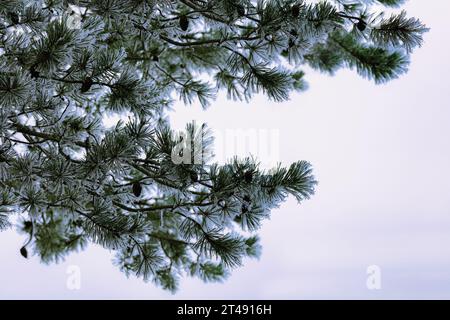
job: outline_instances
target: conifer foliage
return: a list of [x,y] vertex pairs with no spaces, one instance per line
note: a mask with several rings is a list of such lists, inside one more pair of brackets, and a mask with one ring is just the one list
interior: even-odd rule
[[[291,194],[300,202],[313,195],[316,183],[309,162],[299,161],[286,168],[279,166],[269,171],[261,170],[255,158],[233,159],[225,165],[217,165],[210,158],[212,138],[206,126],[187,125],[186,132],[201,141],[201,148],[188,155],[191,161],[173,162],[173,152],[179,144],[190,145],[171,129],[164,114],[174,99],[207,107],[219,91],[223,90],[230,99],[247,100],[260,91],[276,102],[287,100],[291,91],[306,89],[302,65],[330,74],[341,68],[350,68],[379,84],[395,78],[406,70],[411,51],[422,44],[422,35],[427,29],[420,21],[401,12],[390,15],[380,14],[381,7],[399,7],[401,0],[340,0],[318,1],[288,0],[183,0],[176,1],[136,0],[0,0],[0,229],[9,228],[14,220],[23,234],[25,245],[17,251],[25,258],[37,254],[43,262],[59,261],[71,252],[94,242],[116,253],[115,264],[127,274],[139,276],[174,291],[182,275],[196,276],[206,281],[220,281],[226,277],[231,268],[241,265],[245,257],[257,257],[260,249],[255,231],[274,209]],[[106,128],[101,120],[107,112],[122,113],[125,119],[112,128]]]

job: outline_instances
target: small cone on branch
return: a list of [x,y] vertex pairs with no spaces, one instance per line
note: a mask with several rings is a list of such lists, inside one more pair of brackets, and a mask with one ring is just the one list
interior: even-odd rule
[[253,177],[254,173],[253,172],[249,170],[250,171],[246,171],[244,174],[244,179],[246,183],[251,183],[253,181]]
[[244,16],[246,14],[245,9],[245,8],[242,4],[238,4],[236,8],[237,12],[240,17]]
[[28,232],[31,231],[31,230],[33,226],[32,222],[30,221],[25,221],[24,224],[23,229],[24,227],[24,230]]
[[91,77],[86,77],[82,84],[80,91],[83,93],[84,93],[90,90],[91,86],[93,85],[93,81]]
[[367,23],[363,20],[359,20],[359,21],[356,25],[358,30],[360,31],[364,31],[366,29],[367,25]]
[[38,78],[40,74],[39,71],[37,71],[34,65],[32,66],[31,66],[29,70],[31,78],[34,79]]
[[14,12],[9,12],[8,14],[10,19],[13,24],[14,25],[19,24],[20,20],[18,14]]
[[142,187],[140,183],[138,182],[134,182],[132,186],[132,188],[133,194],[137,197],[139,197],[141,195],[142,191]]
[[189,21],[186,15],[181,15],[179,18],[179,22],[181,30],[186,31],[187,31],[187,30],[189,26]]
[[292,11],[292,16],[295,18],[299,17],[300,13],[300,5],[296,4],[294,5],[293,5],[291,9]]
[[191,171],[190,173],[190,177],[192,182],[198,182],[199,178],[198,180],[198,175],[195,171]]
[[20,249],[20,253],[24,258],[28,258],[28,254],[27,250],[25,246],[24,246]]

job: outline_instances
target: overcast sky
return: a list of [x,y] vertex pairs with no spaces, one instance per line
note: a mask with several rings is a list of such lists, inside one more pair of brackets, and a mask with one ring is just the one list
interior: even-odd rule
[[[228,280],[219,284],[205,284],[197,279],[183,279],[178,294],[172,295],[153,285],[134,278],[127,279],[111,262],[112,253],[92,245],[85,251],[71,255],[61,264],[48,266],[40,264],[36,256],[25,261],[18,252],[25,239],[14,231],[0,233],[0,298],[46,298],[83,299],[104,298],[146,299],[214,299],[241,298],[245,299],[432,298],[450,298],[450,83],[448,79],[450,73],[448,16],[450,2],[446,0],[411,0],[404,6],[411,16],[419,17],[433,30],[425,36],[425,45],[414,53],[409,73],[398,80],[379,86],[360,78],[351,71],[341,71],[334,78],[309,71],[307,76],[310,86],[308,92],[293,95],[290,101],[280,104],[271,103],[261,96],[246,104],[220,99],[207,110],[179,105],[171,115],[172,124],[180,126],[193,119],[205,122],[221,137],[229,130],[245,129],[268,130],[279,135],[279,160],[285,165],[301,159],[310,161],[319,182],[316,195],[299,206],[293,198],[272,212],[272,219],[265,222],[261,232],[263,252],[260,260],[245,260],[245,266],[234,271]],[[380,266],[381,274],[381,290],[369,290],[366,285],[367,268],[372,265]],[[80,266],[81,274],[81,290],[67,290],[67,268],[72,265]]]

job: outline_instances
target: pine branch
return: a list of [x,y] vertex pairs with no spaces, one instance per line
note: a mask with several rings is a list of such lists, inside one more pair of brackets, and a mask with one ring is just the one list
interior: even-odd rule
[[[427,28],[416,18],[409,18],[404,11],[385,19],[374,5],[398,6],[401,0],[320,1],[264,1],[232,0],[216,1],[190,0],[149,2],[116,0],[100,1],[47,1],[45,7],[26,1],[0,1],[0,230],[11,227],[10,216],[19,215],[18,228],[26,237],[26,246],[18,250],[25,258],[34,252],[44,263],[60,261],[73,251],[84,248],[92,242],[116,253],[115,263],[125,274],[141,277],[171,291],[177,290],[180,277],[187,275],[196,276],[205,281],[221,281],[247,257],[258,258],[260,253],[257,231],[275,208],[292,195],[301,203],[314,194],[317,183],[308,162],[298,161],[287,167],[278,166],[266,172],[254,158],[233,159],[222,166],[212,161],[212,137],[205,125],[188,124],[183,132],[171,131],[166,113],[178,96],[186,104],[209,106],[220,90],[225,90],[229,98],[250,100],[259,91],[276,102],[287,100],[293,90],[305,90],[305,75],[301,68],[304,64],[331,74],[341,68],[355,69],[361,76],[372,79],[377,83],[394,79],[404,72],[413,49],[421,45]],[[105,127],[104,118],[112,112],[121,119],[113,128]],[[77,17],[80,23],[75,27],[67,22]],[[70,17],[62,13],[75,10]]]

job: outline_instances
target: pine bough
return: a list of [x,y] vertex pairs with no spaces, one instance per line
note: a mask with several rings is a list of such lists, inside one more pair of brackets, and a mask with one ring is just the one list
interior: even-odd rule
[[[230,99],[247,100],[260,91],[274,101],[285,101],[291,91],[306,89],[302,65],[330,74],[344,67],[355,69],[360,75],[380,83],[396,78],[406,70],[409,55],[422,41],[422,34],[427,30],[420,21],[401,12],[388,16],[371,12],[376,4],[395,8],[403,2],[394,0],[362,1],[189,0],[171,1],[136,0],[36,0],[1,0],[0,9],[0,229],[8,229],[14,216],[27,241],[19,252],[26,258],[30,249],[45,262],[59,261],[72,251],[86,247],[90,241],[116,252],[115,264],[126,273],[140,276],[174,292],[182,275],[196,276],[205,281],[220,281],[228,275],[231,268],[241,265],[244,257],[257,257],[260,251],[256,231],[274,209],[291,194],[300,202],[313,194],[316,183],[309,162],[299,161],[286,168],[280,166],[268,171],[261,170],[256,159],[233,159],[226,165],[214,164],[210,158],[212,138],[206,127],[189,124],[186,129],[190,136],[200,138],[202,148],[192,158],[200,156],[201,161],[173,163],[173,149],[186,142],[169,127],[165,112],[175,98],[207,107],[219,90],[224,90]],[[101,121],[107,111],[128,115],[112,129],[106,129]]]

